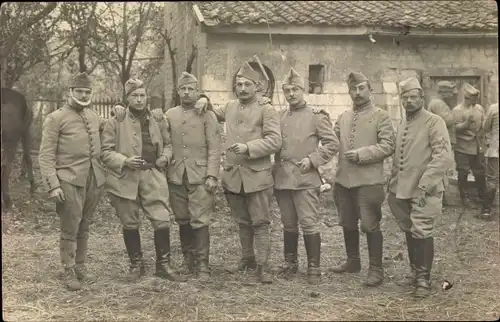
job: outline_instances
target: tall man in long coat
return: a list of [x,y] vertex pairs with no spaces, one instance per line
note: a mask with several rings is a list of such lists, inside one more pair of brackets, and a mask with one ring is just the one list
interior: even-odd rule
[[178,81],[178,91],[181,101],[181,105],[168,110],[165,115],[166,121],[168,125],[172,142],[172,160],[168,169],[168,178],[171,205],[177,222],[179,224],[180,238],[184,260],[180,271],[185,274],[190,273],[195,270],[200,279],[206,280],[210,277],[209,262],[209,252],[210,244],[209,227],[214,199],[213,194],[217,186],[221,159],[219,125],[216,117],[213,111],[207,111],[199,116],[195,109],[195,103],[199,96],[198,80],[191,74],[184,71]]
[[485,132],[486,144],[485,160],[486,172],[486,193],[483,200],[482,219],[490,220],[491,216],[492,208],[498,185],[499,179],[499,110],[498,103],[489,106],[488,108],[483,126]]
[[69,85],[70,91],[69,99],[66,105],[48,115],[44,123],[39,155],[40,170],[45,185],[49,192],[50,197],[56,201],[56,211],[60,218],[61,231],[60,242],[60,251],[61,261],[65,271],[65,283],[67,288],[71,290],[79,290],[85,277],[85,264],[87,256],[87,248],[89,232],[89,221],[95,210],[103,191],[105,180],[105,173],[100,160],[101,152],[101,143],[99,133],[100,123],[100,117],[94,110],[90,108],[92,87],[91,81],[86,73],[79,73],[73,77]]
[[[234,218],[239,225],[239,235],[242,248],[242,257],[237,269],[257,268],[256,273],[257,279],[262,283],[273,283],[266,270],[270,249],[270,202],[272,197],[274,181],[272,175],[271,155],[279,151],[282,144],[280,129],[279,115],[272,105],[259,103],[257,92],[259,88],[259,74],[251,68],[246,61],[237,73],[235,88],[238,99],[230,101],[220,108],[213,108],[218,120],[226,122],[226,159],[223,165],[222,183],[228,203]],[[255,244],[256,257],[254,253],[254,240]]]
[[422,89],[417,79],[410,78],[400,83],[400,89],[402,103],[406,111],[406,119],[402,120],[397,129],[396,145],[390,182],[388,187],[389,193],[388,202],[392,212],[401,230],[405,232],[407,243],[410,265],[413,275],[409,285],[414,287],[414,297],[427,297],[430,292],[430,277],[434,253],[433,233],[435,218],[442,212],[442,197],[444,189],[444,178],[446,171],[452,164],[452,158],[451,145],[445,121],[440,117],[427,111],[423,107],[425,101]]
[[361,72],[351,72],[348,77],[347,81],[349,92],[353,102],[353,109],[342,113],[337,119],[334,130],[340,142],[336,180],[334,191],[334,199],[339,212],[340,224],[343,228],[344,238],[347,256],[347,261],[331,269],[335,273],[350,272],[359,272],[361,268],[359,252],[359,239],[358,220],[361,221],[361,230],[366,234],[369,257],[369,266],[367,278],[363,283],[367,286],[376,286],[383,282],[384,274],[382,263],[383,237],[380,227],[380,223],[382,216],[381,206],[385,198],[384,187],[385,181],[383,167],[384,159],[392,155],[394,151],[394,131],[392,122],[387,112],[375,107],[371,100],[371,87],[369,81]]
[[[308,283],[313,284],[318,283],[321,275],[320,266],[321,243],[320,228],[320,221],[318,210],[321,181],[318,168],[331,160],[338,149],[338,139],[333,131],[333,127],[328,114],[324,112],[317,114],[307,104],[304,99],[305,80],[292,68],[285,77],[283,84],[283,91],[289,107],[280,112],[281,124],[282,148],[275,156],[275,167],[274,176],[275,186],[274,194],[280,208],[282,222],[284,227],[284,252],[285,262],[279,271],[288,278],[293,276],[298,271],[297,253],[299,230],[299,223],[302,229],[308,260]],[[321,141],[322,146],[318,146]]]
[[111,202],[122,224],[124,241],[130,261],[129,274],[134,281],[145,274],[139,230],[140,220],[138,211],[142,208],[146,216],[150,220],[154,230],[154,241],[156,252],[156,276],[174,281],[186,281],[184,277],[178,275],[170,265],[170,219],[169,192],[164,170],[172,156],[170,137],[166,122],[157,123],[146,106],[146,90],[142,81],[131,79],[126,82],[125,86],[128,108],[124,121],[119,123],[115,116],[107,122],[102,133],[102,141],[103,149],[101,157],[109,172],[107,188]]
[[[431,99],[426,110],[441,117],[445,121],[448,131],[451,143],[452,149],[454,149],[456,143],[455,126],[455,121],[452,110],[455,105],[456,92],[456,88],[455,84],[448,81],[439,81],[437,84],[437,91],[438,97]],[[446,205],[446,190],[443,194],[443,205]],[[445,190],[448,185],[448,178],[449,177],[445,176]]]
[[469,206],[468,177],[469,171],[472,170],[474,177],[480,201],[484,200],[486,188],[485,177],[483,142],[482,141],[482,129],[484,118],[484,110],[482,106],[477,103],[479,95],[479,90],[467,83],[463,87],[464,93],[464,101],[453,109],[453,113],[456,124],[456,145],[454,150],[456,167],[458,174],[458,186],[461,198],[464,206]]

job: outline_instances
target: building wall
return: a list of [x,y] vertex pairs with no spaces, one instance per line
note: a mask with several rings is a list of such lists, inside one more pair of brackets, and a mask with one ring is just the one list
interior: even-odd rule
[[[414,76],[423,81],[423,86],[430,87],[429,76],[458,75],[483,74],[487,80],[485,105],[497,102],[498,92],[498,45],[496,40],[478,39],[418,39],[375,36],[376,43],[372,44],[366,36],[362,37],[307,36],[272,35],[273,48],[270,47],[269,35],[233,34],[208,34],[206,40],[207,49],[203,56],[199,56],[203,71],[200,78],[202,86],[215,104],[221,104],[234,97],[231,89],[233,77],[243,62],[257,54],[264,65],[271,69],[277,82],[273,102],[277,106],[285,103],[281,90],[282,78],[292,65],[303,77],[308,78],[308,65],[313,64],[325,64],[324,94],[308,94],[306,98],[310,104],[322,106],[328,110],[333,120],[351,104],[345,80],[349,72],[354,70],[363,72],[371,81],[375,103],[388,110],[395,122],[401,117],[397,83],[406,77]],[[424,87],[429,97],[433,95],[431,90]],[[276,90],[280,91],[278,98]]]

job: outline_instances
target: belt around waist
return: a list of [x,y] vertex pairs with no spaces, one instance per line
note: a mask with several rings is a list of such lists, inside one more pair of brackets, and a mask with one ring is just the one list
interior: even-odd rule
[[141,165],[139,169],[142,170],[146,170],[154,168],[157,168],[155,164],[151,163],[144,163],[146,164]]

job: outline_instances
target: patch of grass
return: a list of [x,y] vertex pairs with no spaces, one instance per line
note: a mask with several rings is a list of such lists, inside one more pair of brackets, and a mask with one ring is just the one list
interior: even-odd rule
[[[366,288],[361,285],[368,263],[365,237],[361,235],[361,256],[363,269],[361,273],[340,275],[326,272],[328,268],[343,260],[345,253],[342,233],[330,192],[322,195],[320,214],[325,224],[322,228],[322,251],[321,264],[324,274],[320,286],[309,286],[306,281],[307,263],[303,240],[299,240],[300,273],[293,282],[275,278],[272,285],[253,285],[251,274],[231,274],[226,271],[227,266],[236,265],[240,254],[237,226],[231,218],[224,197],[219,190],[211,233],[211,255],[212,281],[205,283],[192,279],[185,283],[168,282],[154,277],[154,258],[153,233],[149,222],[144,219],[141,231],[143,249],[147,265],[147,277],[134,285],[125,281],[128,263],[119,222],[106,197],[102,199],[92,223],[89,247],[88,270],[96,279],[95,284],[85,284],[80,292],[67,292],[59,279],[59,223],[54,204],[46,201],[43,192],[29,198],[28,185],[24,182],[13,182],[12,195],[17,208],[2,215],[2,227],[3,319],[11,321],[59,320],[63,321],[116,320],[124,321],[133,320],[145,321],[170,320],[174,321],[205,320],[223,321],[238,320],[491,320],[500,317],[500,271],[498,266],[499,234],[498,221],[486,223],[473,218],[472,213],[465,213],[455,234],[453,227],[461,213],[457,208],[447,208],[441,217],[437,218],[435,238],[436,252],[432,276],[433,294],[429,299],[414,300],[408,292],[393,282],[408,271],[406,248],[403,235],[397,226],[387,205],[383,205],[384,261],[386,276],[384,284],[376,288]],[[282,262],[283,239],[277,204],[273,202],[271,266],[276,267]],[[171,232],[173,264],[178,266],[182,260],[177,226],[173,223]],[[455,284],[450,291],[441,291],[440,285],[444,278]],[[19,176],[15,170],[13,177]]]

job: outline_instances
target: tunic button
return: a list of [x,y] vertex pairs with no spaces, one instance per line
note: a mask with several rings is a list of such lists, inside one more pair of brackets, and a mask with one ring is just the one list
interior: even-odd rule
[[401,166],[400,171],[403,171],[403,168]]
[[352,134],[349,136],[352,138],[354,138],[354,135]]
[[290,117],[292,114],[291,110],[288,114]]
[[280,160],[283,162],[286,160],[282,159]]
[[182,133],[182,136],[185,136],[185,133]]
[[184,120],[183,119],[182,124],[185,124],[186,122],[186,120]]
[[287,127],[287,124],[283,125],[286,127]]
[[188,157],[183,157],[184,160],[188,159],[186,158]]
[[350,131],[355,132],[355,129],[354,128]]
[[188,146],[185,145],[182,147],[186,148]]
[[240,124],[244,122],[242,120],[238,120],[238,124],[239,122]]

